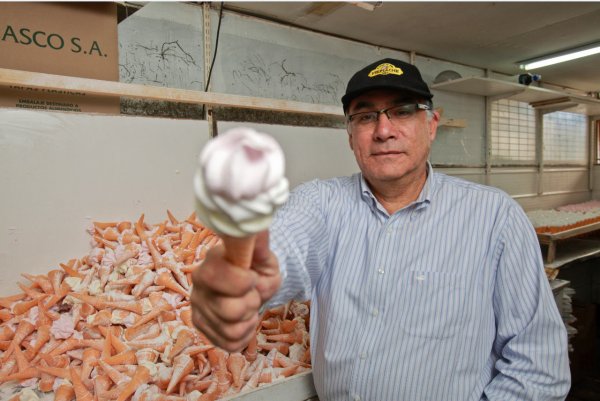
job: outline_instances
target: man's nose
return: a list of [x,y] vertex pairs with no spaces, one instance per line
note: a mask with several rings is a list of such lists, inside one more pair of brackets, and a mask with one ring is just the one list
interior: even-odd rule
[[386,112],[381,112],[378,116],[374,132],[374,138],[378,140],[386,140],[396,135],[394,127],[391,121],[388,116]]

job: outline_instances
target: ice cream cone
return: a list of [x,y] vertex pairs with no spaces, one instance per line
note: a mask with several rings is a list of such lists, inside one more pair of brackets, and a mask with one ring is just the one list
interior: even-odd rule
[[199,157],[199,167],[194,177],[194,190],[196,197],[196,212],[199,219],[208,227],[220,236],[225,246],[225,259],[235,265],[244,268],[250,268],[257,233],[268,229],[276,209],[286,201],[289,193],[289,183],[284,175],[285,163],[282,150],[275,140],[269,136],[247,128],[240,127],[232,129],[210,141],[204,148]]
[[225,248],[225,256],[226,260],[235,265],[244,268],[250,268],[252,260],[256,239],[256,235],[241,238],[224,235],[220,235]]

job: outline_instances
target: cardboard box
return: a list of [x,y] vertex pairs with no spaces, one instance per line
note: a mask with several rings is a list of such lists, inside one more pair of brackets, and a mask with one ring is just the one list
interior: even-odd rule
[[[26,3],[8,2],[0,4],[0,68],[115,81],[119,80],[116,3]],[[11,86],[0,88],[0,107],[15,107],[19,108],[58,111],[92,112],[120,114],[120,99],[94,96],[78,92]]]

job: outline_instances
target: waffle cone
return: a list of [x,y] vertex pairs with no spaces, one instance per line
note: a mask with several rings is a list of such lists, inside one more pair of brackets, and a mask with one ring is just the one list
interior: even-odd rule
[[226,260],[235,265],[246,269],[250,268],[252,260],[256,239],[256,235],[253,235],[246,237],[239,238],[225,235],[220,235],[225,248],[225,256]]

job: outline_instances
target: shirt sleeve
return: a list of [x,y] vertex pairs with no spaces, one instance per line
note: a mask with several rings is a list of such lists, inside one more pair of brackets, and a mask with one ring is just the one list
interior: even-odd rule
[[566,328],[559,313],[543,268],[543,263],[536,234],[522,209],[514,203],[509,209],[507,218],[500,237],[499,247],[496,251],[498,260],[493,298],[493,303],[496,322],[496,336],[492,351],[497,357],[495,368],[498,373],[484,390],[484,399],[492,401],[529,400],[541,401],[552,400],[565,400],[570,386],[570,376]]
[[312,288],[320,276],[326,261],[328,239],[323,205],[326,200],[322,187],[315,180],[295,188],[285,205],[278,210],[270,229],[270,246],[278,260],[283,280],[282,285],[272,299],[267,302],[266,307],[270,307],[287,302],[292,299],[301,300],[311,299]]

